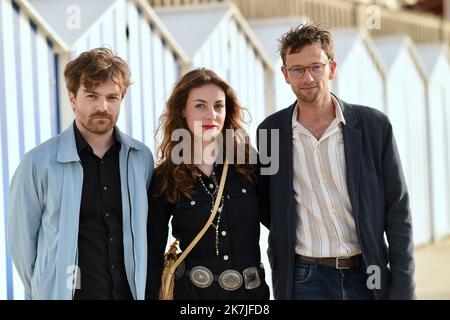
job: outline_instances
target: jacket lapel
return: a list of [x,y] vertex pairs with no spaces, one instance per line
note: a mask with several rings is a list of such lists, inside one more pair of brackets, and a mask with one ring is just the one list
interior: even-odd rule
[[360,173],[361,149],[361,132],[359,128],[358,120],[350,105],[343,101],[339,100],[340,105],[347,124],[343,127],[344,146],[346,163],[346,167],[348,190],[352,206],[352,210],[355,220],[358,221],[359,195]]
[[292,120],[293,111],[296,106],[296,102],[286,110],[286,111],[281,119],[281,123],[279,125],[280,130],[279,171],[279,175],[274,175],[279,178],[274,185],[282,191],[283,195],[283,200],[279,203],[285,216],[281,217],[286,225],[287,237],[288,241],[295,244],[295,236],[294,238],[296,224],[295,223],[295,205],[294,201],[293,178],[293,153]]

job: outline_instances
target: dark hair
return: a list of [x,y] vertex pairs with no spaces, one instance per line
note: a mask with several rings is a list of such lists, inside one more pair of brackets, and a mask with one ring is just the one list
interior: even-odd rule
[[293,53],[298,53],[304,46],[314,44],[320,44],[329,59],[333,59],[334,57],[333,41],[331,33],[327,30],[321,29],[318,25],[307,23],[292,28],[279,39],[279,51],[284,65],[286,64],[286,55]]
[[127,63],[122,59],[114,54],[109,48],[96,48],[89,51],[81,53],[77,58],[69,62],[65,68],[64,75],[68,91],[76,95],[80,86],[83,85],[87,90],[91,90],[99,85],[100,85],[110,79],[120,87],[123,98],[130,84],[130,74]]
[[[154,196],[164,195],[169,202],[175,203],[179,195],[181,194],[189,198],[192,196],[198,171],[194,164],[175,164],[171,159],[172,150],[180,142],[171,140],[172,132],[177,129],[189,129],[183,114],[190,91],[195,88],[210,84],[214,84],[223,90],[225,94],[225,100],[226,116],[223,129],[244,130],[242,126],[243,122],[243,109],[237,99],[235,92],[227,83],[211,70],[203,68],[199,68],[186,73],[176,84],[167,102],[165,111],[161,117],[156,136],[162,135],[162,142],[158,149],[158,155],[160,159],[160,163],[155,170],[156,174],[160,176],[162,182]],[[244,142],[246,164],[233,164],[235,170],[247,179],[251,180],[253,173],[252,167],[247,163],[249,158],[250,146],[248,135]],[[235,155],[237,155],[236,149],[242,144],[235,135],[234,140]],[[226,135],[224,135],[224,154],[226,154]]]

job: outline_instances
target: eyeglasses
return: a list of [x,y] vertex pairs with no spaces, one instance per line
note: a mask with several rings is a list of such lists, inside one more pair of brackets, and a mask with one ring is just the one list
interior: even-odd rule
[[324,69],[324,67],[334,58],[329,58],[328,60],[323,63],[315,63],[308,67],[294,66],[290,68],[288,68],[285,66],[282,67],[293,77],[296,78],[302,78],[308,68],[310,70],[310,74],[314,77],[319,77],[323,75]]

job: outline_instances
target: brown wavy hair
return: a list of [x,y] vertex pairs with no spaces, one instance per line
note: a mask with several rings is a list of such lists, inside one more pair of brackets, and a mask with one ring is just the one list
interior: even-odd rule
[[130,78],[130,72],[127,63],[121,58],[113,53],[110,49],[101,47],[102,48],[96,48],[82,53],[75,59],[69,62],[65,68],[64,75],[68,91],[76,95],[80,86],[83,85],[87,90],[91,90],[96,87],[111,79],[115,83],[121,88],[122,99],[125,95],[127,90],[131,83]]
[[[176,84],[171,95],[166,103],[166,108],[163,114],[160,118],[156,136],[162,136],[162,141],[158,149],[159,164],[155,170],[156,175],[161,183],[153,194],[155,197],[163,195],[169,203],[175,203],[180,194],[191,199],[193,194],[198,172],[197,167],[193,164],[184,163],[178,164],[173,163],[171,158],[172,150],[180,142],[171,140],[172,132],[177,129],[184,129],[189,130],[185,119],[183,116],[183,111],[186,107],[188,96],[191,90],[209,84],[214,84],[223,90],[225,94],[225,101],[226,115],[223,130],[228,129],[241,130],[245,132],[242,126],[244,122],[243,117],[244,108],[239,103],[234,90],[222,79],[217,74],[211,70],[203,68],[199,68],[186,73]],[[253,170],[249,162],[250,143],[247,135],[241,140],[234,135],[234,160],[233,165],[236,171],[249,181],[253,180]],[[244,142],[245,152],[245,164],[237,164],[237,147],[241,147]],[[223,135],[223,154],[227,154],[226,145],[226,135]]]

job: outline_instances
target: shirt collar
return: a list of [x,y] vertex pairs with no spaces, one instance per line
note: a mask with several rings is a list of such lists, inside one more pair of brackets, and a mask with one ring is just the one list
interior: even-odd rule
[[90,148],[89,144],[86,141],[80,132],[75,123],[75,120],[73,124],[74,129],[76,144],[78,154],[79,153],[87,148]]
[[[75,136],[77,151],[79,153],[85,150],[90,151],[88,152],[93,152],[92,148],[86,141],[77,127],[75,122],[74,120],[73,124]],[[119,149],[120,151],[120,143],[117,138],[117,134],[115,126],[113,130],[113,135],[115,140],[114,147]]]
[[[331,97],[332,102],[335,108],[335,113],[338,124],[341,123],[346,126],[346,123],[340,104],[338,100],[332,95],[330,95]],[[298,106],[296,103],[293,114],[292,119],[292,129],[294,129],[299,126],[301,126],[301,124],[297,121],[298,111]]]
[[342,109],[338,100],[332,95],[331,94],[331,98],[335,107],[335,110],[336,118],[338,122],[338,124],[341,123],[344,125],[346,125],[346,121],[343,114]]

